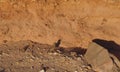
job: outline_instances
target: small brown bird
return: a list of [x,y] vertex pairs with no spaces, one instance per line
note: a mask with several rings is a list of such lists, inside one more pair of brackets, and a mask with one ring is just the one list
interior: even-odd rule
[[60,39],[56,42],[55,42],[53,47],[48,50],[48,52],[52,52],[52,53],[57,51],[58,50],[61,43],[61,39]]
[[55,43],[55,47],[59,47],[61,43],[61,39],[60,39]]

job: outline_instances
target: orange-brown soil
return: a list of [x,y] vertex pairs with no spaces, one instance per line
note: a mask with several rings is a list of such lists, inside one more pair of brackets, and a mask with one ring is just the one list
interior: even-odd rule
[[90,41],[91,43],[92,39],[94,39],[98,38],[108,40],[112,40],[119,44],[120,44],[120,32],[119,34],[120,28],[120,1],[118,0],[99,0],[101,1],[95,0],[0,0],[0,43],[2,43],[8,41],[30,40],[32,40],[41,43],[53,45],[59,38],[60,40],[61,38],[62,42],[61,46],[68,47],[78,46],[86,48]]

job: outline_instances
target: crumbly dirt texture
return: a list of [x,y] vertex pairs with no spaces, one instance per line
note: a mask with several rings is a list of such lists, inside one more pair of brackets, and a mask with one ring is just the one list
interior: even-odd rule
[[88,44],[92,41],[92,39],[98,38],[108,40],[112,40],[120,44],[120,32],[119,34],[120,28],[120,1],[118,0],[0,0],[0,43],[2,43],[5,41],[13,41],[26,40],[30,40],[41,43],[53,45],[52,44],[59,39],[62,39],[62,43],[61,45],[65,47],[70,47],[77,46],[87,48]]
[[[115,41],[119,46],[120,44],[120,0],[0,0],[0,72],[45,72],[43,71],[52,72],[94,72],[89,64],[85,61],[83,56],[90,42],[95,39],[101,39],[111,41]],[[58,44],[55,43],[59,40],[60,40],[60,44],[59,41]]]
[[14,42],[6,43],[2,45],[0,45],[0,72],[94,72],[94,70],[92,70],[92,69],[87,63],[84,59],[85,58],[81,55],[81,51],[80,50],[79,55],[75,52],[77,51],[72,51],[72,49],[64,50],[64,52],[59,49],[63,49],[59,47],[59,48],[57,47],[58,50],[50,50],[53,49],[57,49],[53,46],[51,46],[46,44],[42,44],[30,41],[20,41],[18,42]]

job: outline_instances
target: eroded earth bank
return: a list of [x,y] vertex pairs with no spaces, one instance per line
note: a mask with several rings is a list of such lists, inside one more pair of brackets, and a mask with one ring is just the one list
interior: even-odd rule
[[96,38],[98,38],[108,40],[112,40],[120,44],[120,32],[119,34],[120,28],[120,4],[119,0],[99,0],[101,1],[95,0],[0,0],[0,43],[2,43],[7,40],[8,41],[30,40],[35,41],[41,43],[53,45],[52,44],[59,39],[62,39],[62,43],[61,45],[65,47],[69,47],[78,46],[86,48],[91,41]]
[[119,34],[120,28],[120,1],[118,0],[99,0],[101,1],[95,0],[0,0],[0,72],[120,72],[120,33]]

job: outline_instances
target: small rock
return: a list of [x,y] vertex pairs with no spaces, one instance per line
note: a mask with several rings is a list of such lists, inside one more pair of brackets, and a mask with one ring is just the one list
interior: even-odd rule
[[87,51],[85,55],[85,57],[89,64],[91,64],[93,69],[94,69],[99,72],[114,72],[112,70],[113,66],[113,62],[110,57],[109,54],[108,50],[101,46],[96,43],[92,42],[89,46]]
[[40,70],[42,71],[38,71],[41,72],[45,72],[45,70]]
[[5,72],[5,69],[4,68],[0,68],[0,72]]
[[53,55],[57,55],[59,53],[54,52]]

